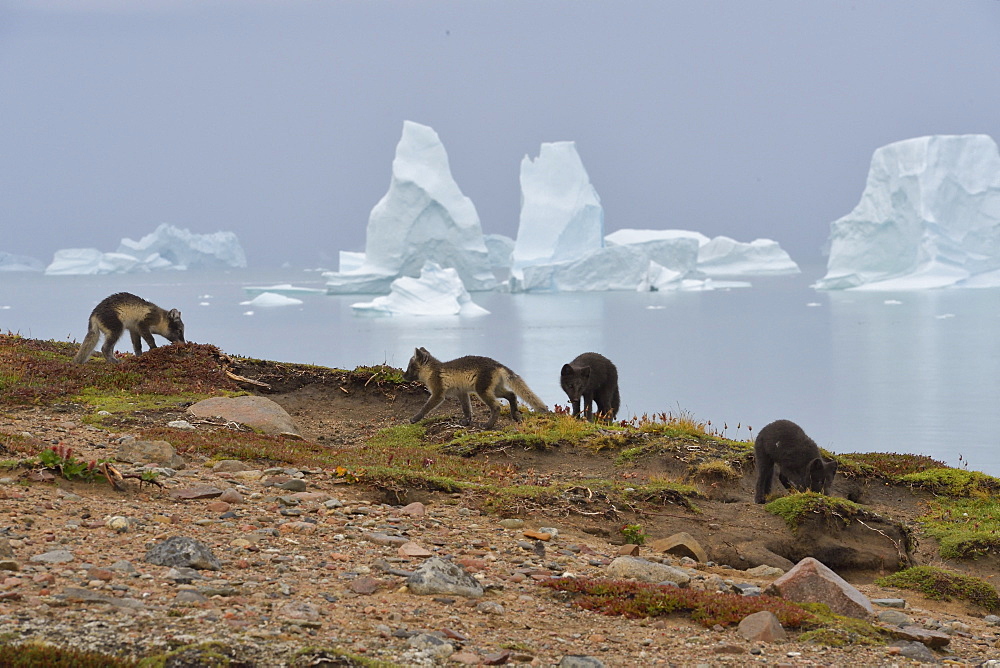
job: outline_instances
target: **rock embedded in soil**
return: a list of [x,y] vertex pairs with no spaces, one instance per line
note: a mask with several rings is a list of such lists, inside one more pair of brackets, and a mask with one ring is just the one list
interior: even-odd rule
[[452,595],[476,598],[483,596],[483,588],[479,582],[456,564],[437,557],[431,557],[418,567],[414,573],[407,578],[407,585],[410,592],[419,595]]
[[649,549],[655,553],[665,553],[674,555],[680,557],[689,557],[700,563],[704,563],[708,561],[707,553],[699,542],[687,532],[680,532],[663,539],[656,540],[649,544]]
[[638,558],[627,556],[619,556],[608,565],[606,573],[607,577],[616,578],[631,579],[651,583],[671,582],[679,586],[687,585],[691,578],[686,572],[678,568]]
[[747,640],[755,642],[772,642],[785,639],[788,635],[773,612],[765,610],[746,616],[738,625],[738,633]]
[[290,415],[277,403],[264,397],[251,395],[236,397],[214,397],[200,401],[189,407],[188,411],[198,417],[216,417],[246,425],[270,435],[279,435],[287,433],[299,435],[299,429]]
[[155,565],[192,568],[202,570],[221,570],[221,563],[209,549],[198,540],[182,536],[175,536],[153,546],[145,555],[144,560]]
[[832,570],[819,561],[811,557],[806,557],[784,575],[777,579],[768,587],[768,591],[774,591],[781,597],[799,603],[826,603],[833,613],[863,619],[870,619],[874,614],[874,610],[867,597]]

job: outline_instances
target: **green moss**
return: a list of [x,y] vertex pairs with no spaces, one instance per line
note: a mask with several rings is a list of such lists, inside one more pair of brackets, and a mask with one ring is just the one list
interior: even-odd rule
[[991,495],[1000,492],[1000,479],[975,471],[951,468],[934,468],[919,472],[904,475],[899,478],[899,482],[923,489],[935,494],[952,497],[966,497]]
[[838,647],[850,645],[860,645],[871,646],[884,644],[891,638],[887,631],[864,620],[832,613],[828,605],[820,603],[799,603],[798,605],[814,616],[805,626],[810,629],[799,636],[797,640]]
[[79,650],[35,642],[16,644],[4,642],[0,645],[0,666],[7,668],[132,668],[138,665],[136,661],[95,652]]
[[660,480],[651,480],[648,484],[630,485],[622,490],[622,495],[625,500],[630,503],[644,502],[659,505],[670,503],[680,505],[690,510],[697,512],[697,508],[691,503],[690,498],[701,498],[705,495],[697,488],[689,484],[674,481]]
[[294,656],[294,666],[335,666],[339,668],[402,668],[399,664],[373,659],[356,655],[337,648],[307,647],[297,651]]
[[[198,644],[187,645],[159,655],[145,658],[139,662],[138,668],[163,668],[167,666],[197,666],[201,668],[229,668],[237,658],[236,650],[220,642],[207,642]],[[245,665],[242,661],[238,665]]]
[[372,366],[358,366],[354,370],[348,374],[366,385],[374,384],[379,385],[400,385],[408,383],[403,377],[403,370],[384,364]]
[[764,509],[769,512],[783,518],[791,530],[796,532],[803,517],[816,515],[843,522],[846,527],[852,518],[866,513],[858,504],[839,497],[828,496],[813,492],[803,492],[793,493],[765,504]]
[[701,463],[693,467],[691,473],[692,477],[708,480],[721,481],[732,481],[741,478],[741,474],[729,462],[722,460],[713,460]]
[[923,523],[926,532],[939,542],[939,552],[942,557],[959,559],[972,558],[990,553],[1000,554],[1000,502],[994,497],[979,497],[960,499],[938,499],[929,504],[930,512],[918,519]]
[[949,570],[930,566],[918,566],[878,578],[874,583],[883,587],[895,587],[919,592],[931,599],[946,601],[956,599],[973,603],[993,613],[1000,611],[1000,598],[996,589],[984,580]]

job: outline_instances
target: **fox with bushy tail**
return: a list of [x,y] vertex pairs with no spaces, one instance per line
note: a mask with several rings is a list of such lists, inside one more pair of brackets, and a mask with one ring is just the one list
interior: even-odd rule
[[101,352],[108,362],[117,363],[113,348],[126,329],[130,332],[135,354],[142,355],[141,343],[144,339],[150,349],[157,347],[153,335],[162,336],[172,343],[184,343],[184,326],[178,309],[166,310],[133,294],[123,292],[111,295],[100,302],[93,310],[89,319],[88,331],[78,352],[74,359],[75,363],[85,363],[95,349],[102,334],[106,338]]
[[424,347],[416,348],[404,374],[404,380],[424,382],[431,395],[420,411],[411,418],[412,423],[418,422],[450,396],[459,399],[465,418],[463,424],[472,424],[472,415],[470,395],[474,393],[490,408],[490,417],[484,428],[493,429],[499,417],[501,406],[497,397],[508,400],[512,419],[517,423],[522,419],[517,406],[518,395],[535,411],[548,412],[547,406],[527,385],[520,376],[504,365],[488,357],[476,356],[466,356],[445,362],[435,359]]

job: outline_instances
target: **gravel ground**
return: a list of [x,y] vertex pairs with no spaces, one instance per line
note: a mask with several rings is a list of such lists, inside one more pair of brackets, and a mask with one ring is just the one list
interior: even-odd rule
[[[107,485],[28,480],[28,471],[10,471],[0,482],[0,632],[7,638],[30,639],[139,658],[196,643],[216,640],[228,646],[235,665],[270,666],[305,665],[318,654],[297,655],[306,648],[334,648],[404,666],[468,665],[558,665],[566,655],[592,656],[608,666],[872,666],[915,665],[895,648],[830,648],[791,640],[773,643],[747,642],[733,629],[706,629],[680,617],[640,620],[604,616],[579,609],[536,583],[554,575],[600,576],[620,548],[600,538],[564,528],[552,519],[526,520],[522,527],[479,512],[461,495],[442,495],[404,507],[379,504],[372,489],[344,483],[329,472],[288,470],[216,472],[205,461],[187,461],[187,467],[161,479],[163,490],[129,479],[126,492],[115,492]],[[937,658],[972,666],[999,656],[996,629],[957,606],[926,601],[915,594],[859,586],[869,597],[904,596],[911,606],[905,612],[917,621],[956,622],[948,651]],[[84,456],[109,457],[119,436],[83,425],[73,417],[35,409],[10,412],[0,418],[0,431],[31,434],[42,442],[73,446]],[[431,555],[450,557],[486,588],[483,597],[419,596],[407,591],[405,576]],[[148,548],[172,536],[192,537],[207,546],[222,563],[221,570],[181,573],[143,561]],[[695,586],[712,587],[719,579],[765,585],[769,580],[749,577],[745,572],[697,564]],[[540,549],[523,532],[542,526],[561,530]],[[175,498],[179,491],[208,486],[227,495],[188,499]]]

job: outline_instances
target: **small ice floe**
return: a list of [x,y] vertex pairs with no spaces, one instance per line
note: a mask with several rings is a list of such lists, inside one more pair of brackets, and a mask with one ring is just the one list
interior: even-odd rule
[[665,306],[661,305],[650,305],[645,308],[648,310],[661,310],[666,308]]
[[940,320],[953,318],[956,317],[955,314],[951,313],[947,313],[935,316],[935,318]]
[[248,301],[240,302],[240,305],[248,305],[265,308],[284,306],[299,305],[303,304],[303,300],[271,292],[263,292],[252,299]]
[[243,315],[248,316],[253,316],[255,312],[252,310],[248,310],[243,313]]
[[808,307],[818,307],[822,306],[822,304],[818,302],[810,302],[805,305]]
[[200,302],[199,301],[199,306],[209,306],[211,305],[210,302],[204,301]]
[[885,305],[901,305],[903,302],[897,300],[891,299],[883,301]]

